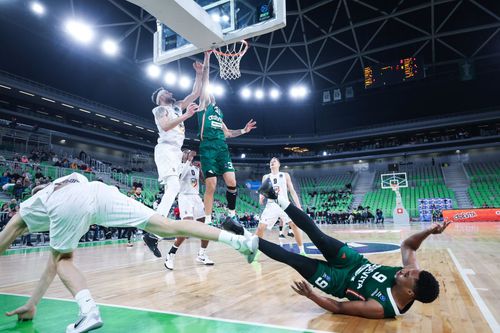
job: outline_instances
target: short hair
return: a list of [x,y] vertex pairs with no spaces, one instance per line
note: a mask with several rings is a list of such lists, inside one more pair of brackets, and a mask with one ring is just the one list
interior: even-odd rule
[[280,161],[278,157],[274,156],[270,159],[273,160],[271,159],[276,159],[280,164]]
[[165,89],[162,87],[159,88],[153,92],[152,97],[151,95],[152,102],[156,105],[158,105],[157,100],[158,94],[163,90]]
[[439,284],[435,277],[429,272],[424,270],[420,272],[419,277],[417,281],[414,289],[415,295],[415,299],[423,303],[430,303],[434,301],[439,295]]

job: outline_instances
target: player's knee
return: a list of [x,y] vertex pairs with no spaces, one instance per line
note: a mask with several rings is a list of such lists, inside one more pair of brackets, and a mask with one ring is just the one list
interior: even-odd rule
[[235,186],[227,186],[227,191],[230,193],[237,193],[237,188],[235,183]]

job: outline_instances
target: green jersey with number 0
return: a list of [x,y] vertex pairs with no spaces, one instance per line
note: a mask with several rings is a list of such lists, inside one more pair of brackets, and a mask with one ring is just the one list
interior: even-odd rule
[[225,141],[225,138],[223,130],[223,114],[219,107],[213,104],[209,104],[205,110],[198,113],[199,135],[201,140],[218,140]]

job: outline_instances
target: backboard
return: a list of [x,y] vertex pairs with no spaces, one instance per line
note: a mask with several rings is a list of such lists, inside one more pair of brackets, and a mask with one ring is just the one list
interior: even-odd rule
[[407,174],[404,172],[400,173],[395,173],[381,174],[381,188],[384,189],[392,189],[392,185],[398,185],[399,188],[408,187]]
[[265,34],[284,27],[286,23],[286,0],[148,0],[127,0],[143,8],[158,19],[157,30],[154,37],[154,47],[153,60],[155,64],[161,65],[202,52],[209,49],[242,40]]

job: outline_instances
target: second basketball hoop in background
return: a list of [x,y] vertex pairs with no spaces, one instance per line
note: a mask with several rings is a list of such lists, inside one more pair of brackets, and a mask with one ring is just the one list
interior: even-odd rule
[[245,40],[240,41],[223,46],[212,49],[219,63],[219,71],[221,79],[229,80],[233,80],[241,77],[240,66],[240,62],[242,58],[247,51],[249,46]]

